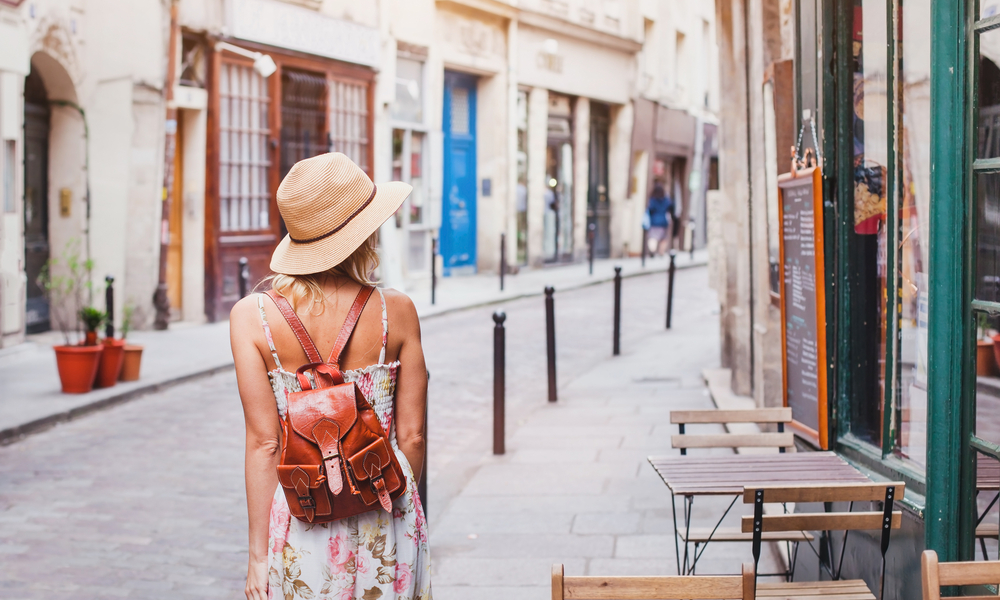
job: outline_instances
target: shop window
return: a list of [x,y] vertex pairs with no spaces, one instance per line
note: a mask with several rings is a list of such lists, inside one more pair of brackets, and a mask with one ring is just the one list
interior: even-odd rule
[[848,279],[851,326],[851,367],[845,377],[849,387],[849,432],[865,442],[881,446],[883,401],[885,394],[887,244],[887,168],[889,164],[888,85],[887,81],[888,49],[885,3],[880,0],[855,0],[853,29],[853,165],[851,185],[854,215],[848,233],[847,252],[851,266]]
[[397,58],[396,71],[396,93],[394,101],[390,108],[390,115],[394,125],[392,143],[392,176],[394,180],[408,182],[414,189],[395,215],[396,226],[404,240],[406,251],[406,270],[409,274],[430,272],[432,226],[427,201],[427,135],[424,123],[423,76],[424,63],[415,52],[419,52],[420,48],[407,46]]
[[522,90],[518,92],[517,109],[517,173],[516,206],[517,243],[516,256],[517,264],[527,264],[527,207],[528,185],[528,93]]
[[265,230],[270,227],[269,205],[271,192],[268,182],[269,156],[267,145],[271,133],[268,118],[270,101],[267,83],[248,65],[223,62],[219,82],[219,129],[220,133],[219,154],[219,179],[220,229],[224,232]]
[[334,79],[329,86],[329,129],[330,133],[329,146],[330,151],[341,152],[348,156],[364,170],[371,175],[371,166],[369,162],[369,87],[367,83]]
[[392,105],[391,112],[392,119],[418,123],[423,122],[423,62],[401,57],[397,59],[396,71],[395,99]]
[[896,50],[899,61],[897,113],[899,135],[896,144],[899,211],[895,219],[896,261],[898,289],[898,337],[896,385],[893,394],[895,421],[895,451],[922,471],[926,461],[927,427],[927,372],[928,294],[931,124],[930,117],[930,46],[924,42],[930,38],[930,2],[904,2],[900,9],[901,28]]

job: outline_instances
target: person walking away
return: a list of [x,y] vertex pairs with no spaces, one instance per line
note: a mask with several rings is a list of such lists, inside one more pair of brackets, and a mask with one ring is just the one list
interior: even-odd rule
[[[289,232],[271,256],[270,292],[244,297],[231,311],[231,342],[246,425],[245,471],[249,528],[249,560],[246,590],[247,599],[431,599],[430,566],[426,520],[416,489],[423,465],[427,377],[416,310],[408,297],[399,292],[374,288],[371,276],[378,264],[377,233],[379,226],[394,214],[413,188],[400,182],[375,185],[360,168],[342,153],[330,153],[296,162],[277,190],[277,205]],[[327,357],[335,347],[344,349],[338,361],[335,351],[328,364],[340,369],[345,382],[356,384],[373,410],[404,473],[403,492],[394,501],[384,496],[370,511],[325,522],[311,522],[319,510],[305,485],[298,494],[308,520],[292,515],[276,470],[283,459],[283,428],[299,421],[284,421],[292,394],[301,390],[295,370],[315,363],[309,356]],[[356,470],[345,470],[336,453],[325,451],[320,469],[319,484],[342,494],[360,487]],[[301,409],[302,394],[291,398],[297,416],[299,410],[323,410],[312,406]]]
[[668,244],[671,230],[670,223],[673,210],[673,202],[666,194],[662,185],[658,182],[654,187],[646,208],[649,221],[648,245],[651,254],[662,256]]

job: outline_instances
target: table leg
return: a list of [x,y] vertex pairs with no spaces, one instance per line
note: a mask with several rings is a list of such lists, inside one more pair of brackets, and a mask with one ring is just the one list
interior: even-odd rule
[[671,489],[671,499],[673,520],[675,536],[675,556],[677,567],[677,571],[678,575],[682,575],[681,569],[679,543],[679,533],[677,519],[675,495]]

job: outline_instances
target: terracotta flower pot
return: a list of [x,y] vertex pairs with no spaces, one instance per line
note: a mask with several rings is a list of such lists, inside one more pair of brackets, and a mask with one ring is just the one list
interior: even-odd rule
[[987,340],[977,340],[977,359],[976,372],[977,376],[996,376],[998,372],[997,361],[995,355],[995,343]]
[[139,379],[142,352],[144,346],[136,345],[124,345],[124,352],[123,363],[119,377],[119,381],[134,381]]
[[84,341],[82,345],[88,346],[92,346],[97,345],[97,331],[85,331],[85,337]]
[[54,346],[61,384],[63,393],[86,393],[92,390],[104,346]]
[[103,339],[104,350],[101,357],[95,383],[95,387],[100,388],[110,387],[116,384],[119,378],[122,368],[124,356],[125,341],[117,339]]
[[994,366],[997,372],[1000,372],[1000,334],[992,335],[993,344],[994,362]]

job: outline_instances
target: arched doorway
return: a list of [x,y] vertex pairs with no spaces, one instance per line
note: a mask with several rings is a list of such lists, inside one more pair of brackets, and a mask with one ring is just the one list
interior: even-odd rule
[[26,333],[46,331],[50,328],[49,305],[43,291],[36,282],[50,255],[48,200],[48,179],[50,124],[50,110],[48,94],[42,76],[33,67],[25,81],[24,102],[24,220],[25,270],[27,279],[26,304]]

